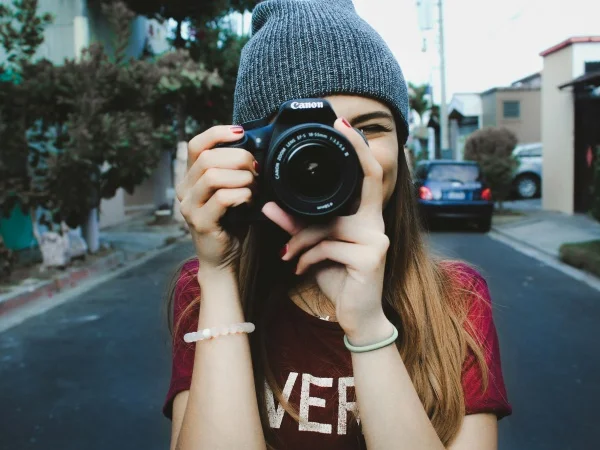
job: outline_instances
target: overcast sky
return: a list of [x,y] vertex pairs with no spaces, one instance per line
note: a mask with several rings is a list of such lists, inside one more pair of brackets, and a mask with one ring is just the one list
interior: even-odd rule
[[[448,102],[454,92],[479,92],[495,86],[506,84],[540,70],[542,66],[540,52],[572,36],[581,35],[600,35],[600,0],[480,0],[444,0],[445,36]],[[434,94],[439,100],[439,72],[432,72],[438,65],[436,41],[430,40],[429,53],[422,53],[422,34],[418,27],[416,0],[354,0],[357,12],[382,35],[398,59],[408,80],[417,83],[426,82],[433,76]]]

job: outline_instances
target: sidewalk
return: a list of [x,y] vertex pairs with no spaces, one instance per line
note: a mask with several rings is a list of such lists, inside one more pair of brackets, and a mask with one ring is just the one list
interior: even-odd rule
[[508,238],[516,240],[523,244],[534,248],[553,257],[558,258],[560,246],[564,243],[569,243],[600,240],[600,223],[585,215],[579,214],[569,215],[558,212],[546,211],[541,209],[541,199],[524,201],[506,202],[505,208],[523,214],[519,216],[495,216],[493,223],[493,230]]
[[101,251],[96,255],[88,255],[85,261],[76,261],[64,270],[50,269],[44,273],[38,272],[37,268],[30,269],[28,277],[7,285],[0,286],[0,316],[37,300],[50,298],[117,269],[132,263],[146,254],[166,247],[187,235],[181,224],[175,222],[165,225],[152,225],[153,218],[150,214],[135,217],[125,223],[100,231]]
[[166,225],[152,225],[153,217],[150,215],[142,215],[134,218],[122,224],[102,230],[100,238],[101,243],[105,243],[123,252],[127,261],[136,259],[148,252],[165,246],[186,235],[187,233],[180,223],[174,221]]

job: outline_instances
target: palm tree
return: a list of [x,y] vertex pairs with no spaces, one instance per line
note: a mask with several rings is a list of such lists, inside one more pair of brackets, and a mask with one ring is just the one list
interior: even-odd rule
[[417,85],[409,82],[409,105],[411,109],[416,112],[419,116],[419,124],[422,125],[423,116],[431,107],[429,99],[428,86],[427,84]]

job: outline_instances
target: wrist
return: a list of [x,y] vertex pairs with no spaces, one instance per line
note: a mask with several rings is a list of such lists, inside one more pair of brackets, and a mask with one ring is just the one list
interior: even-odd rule
[[381,313],[374,317],[361,323],[359,326],[351,330],[344,330],[349,343],[354,346],[360,347],[375,344],[389,338],[394,332],[394,326],[385,315],[382,310]]
[[209,289],[215,286],[220,286],[224,283],[229,283],[233,282],[237,283],[237,275],[233,267],[229,266],[221,268],[201,263],[200,262],[197,274],[197,280],[202,290],[203,289]]
[[239,291],[237,275],[232,271],[225,269],[210,270],[205,267],[203,271],[199,271],[197,276],[200,287],[200,312],[199,329],[215,327],[216,326],[227,326],[232,324],[245,322],[244,314]]
[[240,303],[238,280],[237,274],[233,270],[227,269],[211,269],[204,267],[204,269],[199,269],[197,276],[198,283],[200,288],[200,293],[202,300],[202,304],[215,304],[225,305],[229,304],[233,301],[236,305]]

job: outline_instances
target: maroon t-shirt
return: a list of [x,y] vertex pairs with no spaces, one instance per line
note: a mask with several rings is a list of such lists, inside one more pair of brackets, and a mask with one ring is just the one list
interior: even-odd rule
[[[296,422],[274,398],[273,394],[267,389],[266,396],[270,425],[280,441],[277,445],[278,450],[313,449],[343,450],[366,449],[364,439],[353,413],[356,407],[350,352],[345,347],[343,341],[344,333],[338,323],[324,321],[307,313],[295,305],[288,297],[281,301],[276,321],[271,326],[268,352],[279,386],[283,388],[284,396],[299,409],[301,423]],[[479,274],[465,265],[462,274],[465,283],[474,284],[476,291],[486,302],[474,302],[469,317],[483,343],[489,374],[488,389],[483,393],[481,372],[473,354],[469,353],[464,363],[462,380],[467,414],[486,412],[495,414],[501,418],[511,413],[502,376],[498,341],[491,311],[491,302],[486,282]],[[198,310],[195,310],[175,338],[173,352],[172,379],[163,410],[166,417],[171,418],[172,402],[177,393],[190,388],[196,343],[186,344],[183,340],[183,334],[197,329]],[[184,266],[175,291],[174,315],[176,322],[185,308],[200,292],[195,276],[198,269],[198,261],[190,261]]]

